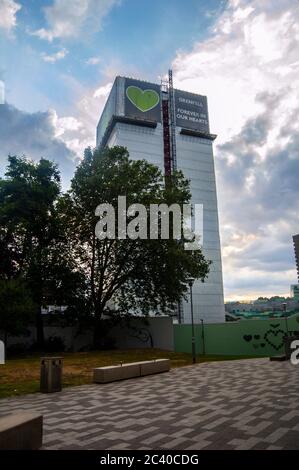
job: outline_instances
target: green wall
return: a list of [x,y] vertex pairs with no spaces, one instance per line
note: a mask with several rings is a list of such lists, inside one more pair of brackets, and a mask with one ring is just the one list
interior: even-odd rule
[[[231,355],[270,356],[284,354],[283,337],[286,333],[286,322],[284,318],[283,319],[249,320],[242,320],[235,322],[231,322],[215,324],[204,324],[205,350],[205,354],[226,355]],[[176,324],[174,327],[174,339],[175,351],[180,352],[191,352],[191,325],[180,325]],[[196,350],[197,354],[202,354],[203,350],[202,329],[201,325],[195,324]],[[288,318],[288,330],[291,334],[297,332],[299,335],[299,316],[298,314]]]

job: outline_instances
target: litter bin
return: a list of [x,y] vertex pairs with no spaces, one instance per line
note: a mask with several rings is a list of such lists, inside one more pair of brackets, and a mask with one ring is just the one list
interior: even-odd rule
[[58,392],[62,390],[62,375],[63,357],[42,357],[41,360],[40,383],[40,391],[43,393],[47,393]]

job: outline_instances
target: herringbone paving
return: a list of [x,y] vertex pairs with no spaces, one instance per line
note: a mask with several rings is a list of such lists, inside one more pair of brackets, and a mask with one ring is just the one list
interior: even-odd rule
[[206,363],[171,370],[167,373],[103,385],[97,384],[74,387],[65,389],[61,392],[47,395],[38,393],[25,396],[0,400],[0,416],[13,412],[28,410],[42,413],[44,417],[44,449],[125,449],[130,450],[145,449],[176,449],[180,450],[197,449],[299,449],[299,366],[294,366],[287,362],[271,362],[267,359],[246,360]]

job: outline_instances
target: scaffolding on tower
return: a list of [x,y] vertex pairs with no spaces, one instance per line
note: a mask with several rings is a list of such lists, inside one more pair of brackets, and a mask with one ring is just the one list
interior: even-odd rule
[[172,171],[175,171],[177,168],[176,141],[176,133],[175,110],[175,101],[173,83],[173,79],[172,70],[169,70],[168,74],[169,90],[169,121],[170,137],[171,155]]
[[[176,138],[175,106],[175,102],[172,70],[168,70],[168,80],[161,80],[161,85],[162,118],[163,135],[164,157],[164,167],[165,185],[169,182],[173,173],[177,168]],[[182,302],[179,300],[177,307],[177,312],[178,322],[181,323],[183,316],[183,311]]]
[[162,116],[163,134],[164,156],[164,171],[165,177],[170,177],[177,168],[176,147],[175,113],[173,81],[172,70],[169,70],[168,75],[168,80],[162,80],[161,85]]

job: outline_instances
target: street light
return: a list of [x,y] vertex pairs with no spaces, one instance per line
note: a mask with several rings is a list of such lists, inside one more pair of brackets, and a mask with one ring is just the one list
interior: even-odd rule
[[283,306],[285,321],[286,326],[286,330],[287,336],[289,335],[288,326],[287,308],[287,303],[283,303],[282,306]]
[[188,283],[189,283],[190,291],[191,312],[191,316],[192,332],[192,361],[194,365],[196,362],[196,357],[195,338],[194,324],[193,305],[193,294],[192,289],[195,278],[189,278]]
[[286,335],[284,338],[285,350],[286,358],[289,358],[289,346],[288,341],[289,333],[288,326],[287,309],[287,303],[283,303],[282,306],[283,306],[285,321],[286,331]]
[[202,352],[204,356],[205,354],[205,342],[204,327],[204,321],[203,319],[199,320],[201,321],[201,325],[202,341],[203,346],[202,348]]

